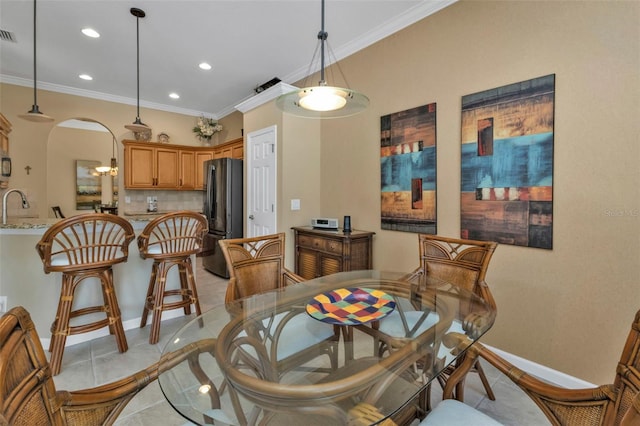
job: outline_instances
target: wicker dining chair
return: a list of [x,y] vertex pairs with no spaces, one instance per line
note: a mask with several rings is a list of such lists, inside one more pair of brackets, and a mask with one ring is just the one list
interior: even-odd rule
[[[89,213],[62,219],[46,231],[36,246],[36,250],[41,258],[45,273],[62,272],[62,283],[55,320],[51,327],[52,334],[50,344],[52,374],[57,375],[61,368],[63,354],[67,336],[88,332],[108,327],[111,334],[115,335],[117,345],[120,352],[126,352],[128,349],[115,289],[113,275],[113,265],[128,261],[128,247],[135,235],[131,224],[123,218],[114,215],[95,213]],[[74,306],[74,295],[78,286],[87,278],[94,278],[100,281],[103,304],[87,307]],[[71,325],[71,319],[84,317],[84,323]]]
[[522,389],[542,411],[553,426],[640,426],[640,309],[636,313],[619,361],[613,383],[591,388],[569,389],[553,385],[539,379],[519,369],[478,342],[467,349],[465,360],[450,377],[443,395],[444,400],[424,419],[420,426],[435,426],[444,424],[454,426],[489,424],[483,421],[483,414],[473,408],[455,400],[450,400],[453,396],[453,390],[459,383],[464,381],[466,371],[481,357],[488,362]]
[[[285,233],[279,233],[257,237],[219,240],[219,244],[225,257],[230,276],[225,299],[226,303],[267,291],[278,289],[304,281],[304,279],[284,267]],[[271,363],[277,364],[276,371],[285,372],[302,364],[318,354],[318,345],[323,350],[319,353],[329,355],[333,369],[337,367],[337,346],[340,334],[337,328],[329,326],[313,319],[303,312],[292,317],[286,313],[278,314],[270,329],[278,331],[265,340],[272,343],[269,347]],[[282,328],[279,323],[284,318],[290,318]]]
[[[496,242],[491,242],[443,237],[435,235],[418,234],[420,266],[408,277],[423,275],[441,280],[472,292],[484,300],[492,309],[496,309],[495,301],[485,281],[486,273],[492,256],[497,246]],[[436,319],[424,319],[424,311],[406,312],[403,319],[399,312],[395,312],[383,319],[376,325],[380,342],[378,349],[379,353],[403,345],[406,333],[419,333],[430,327]],[[478,373],[487,395],[492,400],[496,399],[480,363],[476,363],[471,370]],[[444,388],[447,376],[452,373],[454,367],[449,367],[437,378]],[[463,400],[463,384],[456,389],[456,399]],[[464,333],[461,324],[454,323],[452,331]],[[424,321],[421,325],[415,326],[419,321]],[[430,407],[429,400],[427,395],[427,407]],[[443,357],[445,351],[441,351]]]
[[61,208],[60,206],[51,206],[52,210],[55,216],[55,218],[65,218],[65,215],[62,213]]
[[[147,224],[137,240],[140,256],[145,259],[152,259],[153,261],[148,289],[141,318],[140,328],[146,327],[148,315],[152,312],[152,322],[149,339],[149,343],[154,344],[159,340],[161,317],[163,311],[183,308],[185,315],[189,315],[191,311],[191,305],[195,306],[196,316],[201,313],[191,256],[199,253],[202,247],[203,238],[208,229],[207,219],[201,214],[190,211],[177,211],[168,213],[154,219]],[[175,289],[166,290],[168,271],[174,266],[178,267],[180,287]]]
[[184,361],[195,362],[200,353],[211,351],[211,342],[207,341],[192,345],[179,352],[164,355],[160,361],[134,374],[114,382],[89,389],[70,391],[57,391],[55,386],[50,367],[29,313],[19,305],[0,317],[0,426],[61,426],[112,425],[127,404],[134,396],[157,378],[161,371],[167,370]]

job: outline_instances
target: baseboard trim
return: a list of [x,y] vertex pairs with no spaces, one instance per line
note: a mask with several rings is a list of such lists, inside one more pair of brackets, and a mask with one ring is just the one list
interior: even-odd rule
[[485,346],[517,367],[542,380],[561,387],[572,389],[591,388],[598,386],[591,383],[550,368],[545,366],[498,349],[485,344]]

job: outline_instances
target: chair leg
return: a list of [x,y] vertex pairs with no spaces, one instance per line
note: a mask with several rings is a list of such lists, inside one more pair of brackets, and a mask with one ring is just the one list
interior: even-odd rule
[[52,334],[49,349],[51,353],[50,362],[51,374],[55,376],[60,373],[63,354],[67,336],[69,335],[69,326],[70,314],[72,309],[74,285],[73,282],[73,276],[62,274],[62,287],[56,317],[52,325],[51,330]]
[[424,405],[425,412],[428,413],[432,410],[431,405],[431,383],[429,383],[426,388],[425,398]]
[[155,288],[153,296],[152,317],[152,322],[149,339],[149,344],[155,344],[159,341],[160,326],[163,307],[164,296],[168,269],[165,262],[158,262],[156,269],[155,284]]
[[[113,282],[113,274],[106,276],[104,272],[100,274],[99,278],[101,281],[101,290],[103,298],[103,305],[102,309],[103,309],[108,319],[110,318],[110,309],[108,301],[109,301],[109,296],[107,293],[107,282]],[[110,335],[115,335],[116,332],[112,321],[108,321],[108,326]],[[110,281],[104,281],[106,280],[112,280]]]
[[142,314],[141,319],[140,328],[144,328],[146,326],[151,302],[154,298],[153,295],[156,282],[157,272],[157,264],[155,261],[152,266],[151,275],[146,296],[144,301],[144,305]]
[[113,270],[110,268],[102,272],[101,278],[103,291],[105,298],[104,302],[107,308],[107,314],[110,332],[115,335],[118,348],[121,353],[128,351],[128,346],[122,322],[121,314],[118,303],[113,282]]
[[185,261],[185,270],[187,279],[188,287],[190,291],[191,297],[191,302],[194,306],[196,311],[196,315],[199,316],[202,314],[200,306],[195,277],[192,264],[190,256]]
[[474,363],[474,368],[477,372],[486,392],[489,399],[493,401],[497,400],[496,399],[491,387],[485,374],[483,369],[480,364],[476,359],[475,365]]
[[181,295],[182,303],[184,304],[183,308],[183,312],[186,316],[191,314],[191,302],[192,304],[191,291],[192,284],[191,280],[194,278],[189,274],[187,262],[184,260],[177,263],[178,267],[179,274],[179,278],[181,290]]

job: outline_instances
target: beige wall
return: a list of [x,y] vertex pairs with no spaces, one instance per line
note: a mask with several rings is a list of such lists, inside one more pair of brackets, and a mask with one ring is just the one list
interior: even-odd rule
[[[244,116],[245,140],[245,164],[250,165],[249,158],[251,133],[275,125],[277,129],[277,152],[276,161],[278,169],[276,187],[276,194],[278,206],[276,214],[277,228],[280,232],[286,232],[289,242],[286,246],[286,261],[289,268],[294,269],[294,246],[292,242],[293,233],[289,230],[293,226],[308,225],[310,217],[316,216],[321,209],[320,197],[321,189],[321,141],[320,122],[316,120],[302,120],[282,114],[272,102],[247,112]],[[300,210],[291,211],[290,206],[291,199],[300,199]]]
[[220,141],[228,141],[239,138],[243,136],[243,115],[240,111],[236,111],[220,119],[218,122],[223,125],[223,130],[220,134]]
[[460,108],[462,95],[554,73],[556,77],[554,202],[554,249],[547,250],[501,245],[495,253],[487,278],[497,301],[499,311],[496,324],[485,339],[487,343],[536,362],[595,383],[610,383],[634,313],[640,306],[640,2],[506,2],[462,1],[340,62],[351,86],[370,96],[371,106],[364,114],[348,119],[323,121],[322,130],[321,216],[339,217],[350,213],[355,227],[377,232],[374,241],[374,268],[392,270],[409,270],[417,265],[417,238],[415,234],[380,230],[379,116],[437,101],[437,171],[438,235],[460,236]]

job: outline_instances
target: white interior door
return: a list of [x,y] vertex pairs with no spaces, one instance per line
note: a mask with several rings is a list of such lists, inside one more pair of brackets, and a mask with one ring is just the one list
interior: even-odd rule
[[277,128],[276,125],[252,132],[247,135],[247,195],[247,237],[261,236],[276,233],[276,214],[277,210],[276,197],[276,185],[277,167],[276,154]]

